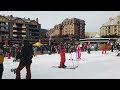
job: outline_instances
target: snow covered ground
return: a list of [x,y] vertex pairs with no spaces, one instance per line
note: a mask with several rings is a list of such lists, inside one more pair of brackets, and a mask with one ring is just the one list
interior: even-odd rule
[[[117,55],[116,51],[112,52],[111,51],[107,51],[107,54],[102,54],[102,52],[100,51],[91,51],[91,54],[89,54],[86,52],[82,52],[82,56],[80,61],[73,61],[68,60],[71,56],[69,53],[66,53],[66,63],[64,63],[68,66],[73,66],[73,64],[74,62],[74,65],[79,65],[79,67],[74,70],[75,69],[68,69],[52,68],[52,66],[59,66],[60,58],[59,54],[47,55],[49,54],[39,55],[31,60],[34,62],[32,63],[31,68],[32,75],[31,79],[120,79],[120,59],[119,55],[117,58],[116,53]],[[17,62],[13,62],[13,58],[9,59],[5,58],[4,65],[4,71],[2,80],[3,79],[15,79],[15,74],[9,70],[11,70],[11,68],[17,67],[19,63]],[[25,67],[21,72],[21,78],[24,79],[25,77],[26,71]],[[76,59],[76,55],[77,54],[73,53],[72,54],[73,59]]]

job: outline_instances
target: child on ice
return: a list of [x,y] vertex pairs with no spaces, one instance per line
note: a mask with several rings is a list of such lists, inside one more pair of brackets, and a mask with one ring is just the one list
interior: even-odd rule
[[79,44],[76,49],[76,55],[77,59],[81,59],[81,48]]

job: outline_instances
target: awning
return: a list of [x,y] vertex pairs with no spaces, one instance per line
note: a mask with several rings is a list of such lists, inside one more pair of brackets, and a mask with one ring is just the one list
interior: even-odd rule
[[39,47],[45,45],[40,43],[41,42],[35,42],[37,43],[31,45]]

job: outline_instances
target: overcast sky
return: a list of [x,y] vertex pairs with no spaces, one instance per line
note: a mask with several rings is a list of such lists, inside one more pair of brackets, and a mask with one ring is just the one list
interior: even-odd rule
[[39,23],[40,23],[42,28],[49,29],[54,27],[54,25],[59,24],[66,18],[78,18],[84,20],[86,24],[85,31],[88,32],[99,32],[100,30],[101,25],[108,21],[109,17],[113,17],[114,18],[119,15],[120,15],[120,11],[0,11],[0,15],[5,15],[5,16],[13,14],[12,15],[16,17],[17,17],[34,19],[39,18]]

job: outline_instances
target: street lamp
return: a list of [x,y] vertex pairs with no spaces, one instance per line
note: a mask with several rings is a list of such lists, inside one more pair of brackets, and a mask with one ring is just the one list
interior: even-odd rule
[[50,35],[49,41],[49,45],[51,45],[51,41],[52,39]]

